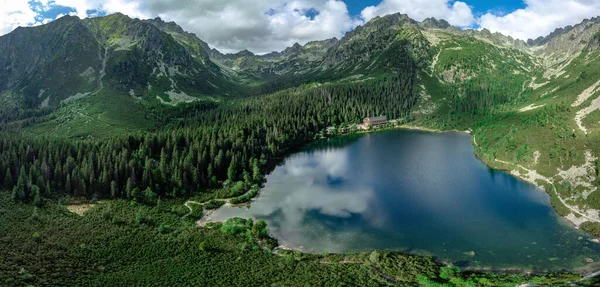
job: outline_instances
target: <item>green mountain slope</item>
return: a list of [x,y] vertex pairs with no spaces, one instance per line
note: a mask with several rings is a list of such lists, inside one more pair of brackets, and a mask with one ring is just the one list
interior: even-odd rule
[[[478,155],[490,165],[507,170],[546,189],[553,197],[553,203],[560,212],[577,224],[587,221],[600,223],[596,210],[600,209],[596,159],[600,154],[597,135],[600,129],[600,51],[600,18],[585,20],[581,24],[560,29],[546,37],[526,42],[485,30],[461,30],[433,17],[419,23],[400,13],[376,18],[346,34],[343,38],[311,42],[264,55],[256,55],[248,51],[231,54],[222,54],[194,35],[186,32],[175,23],[155,19],[143,21],[116,14],[109,16],[82,20],[70,16],[36,28],[21,28],[0,38],[0,48],[9,52],[0,55],[0,63],[8,68],[0,71],[0,101],[3,105],[3,127],[34,135],[50,135],[61,137],[109,136],[113,133],[156,129],[218,106],[238,105],[240,96],[265,94],[296,87],[306,91],[330,84],[352,87],[375,87],[386,79],[403,77],[411,100],[402,103],[410,112],[402,114],[404,120],[420,125],[445,129],[472,129]],[[327,121],[337,125],[349,119]],[[372,112],[367,105],[356,110]],[[350,99],[357,96],[353,93],[343,94]],[[48,111],[38,110],[46,106],[54,108]]]
[[64,17],[47,25],[30,28],[20,28],[9,34],[0,38],[0,45],[6,53],[0,54],[0,63],[7,68],[2,70],[0,86],[1,99],[7,104],[30,108],[41,106],[55,106],[102,92],[116,93],[142,99],[148,102],[157,102],[173,105],[180,102],[192,102],[199,98],[236,95],[235,86],[224,78],[219,68],[210,61],[202,49],[175,38],[170,34],[163,32],[150,22],[130,18],[121,14],[115,14],[110,16],[81,20],[75,17]]
[[[164,122],[165,116],[175,106],[181,103],[192,103],[196,105],[211,105],[224,98],[231,98],[243,95],[241,86],[227,78],[218,66],[211,61],[201,48],[195,48],[168,33],[162,31],[149,21],[134,20],[120,13],[109,16],[82,20],[76,17],[67,16],[43,26],[19,29],[0,38],[0,46],[5,53],[0,54],[0,65],[8,68],[0,70],[0,113],[3,119],[20,120],[39,109],[46,108],[57,111],[51,116],[41,119],[44,123],[30,132],[65,136],[110,135],[114,131],[131,131],[152,129]],[[17,127],[24,125],[18,122]]]

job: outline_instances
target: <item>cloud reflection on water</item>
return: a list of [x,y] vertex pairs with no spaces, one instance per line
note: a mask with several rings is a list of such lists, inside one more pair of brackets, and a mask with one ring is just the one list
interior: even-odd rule
[[[349,154],[347,149],[325,150],[296,154],[287,159],[284,165],[277,168],[267,179],[269,184],[261,191],[261,200],[254,201],[250,208],[226,207],[213,214],[212,219],[219,220],[237,216],[265,219],[274,223],[269,225],[273,232],[282,238],[289,238],[306,237],[297,242],[310,242],[313,249],[342,252],[345,248],[342,244],[352,237],[356,237],[357,230],[349,231],[340,230],[335,233],[330,231],[326,220],[321,221],[313,220],[314,212],[325,218],[337,219],[332,226],[346,219],[358,216],[364,218],[370,218],[370,205],[375,198],[374,189],[365,185],[357,185],[355,181],[350,185],[345,184],[350,166],[348,160]],[[316,237],[320,238],[316,246],[312,242]],[[331,184],[332,179],[336,180],[336,184]],[[352,225],[347,227],[353,230]]]
[[[477,251],[476,261],[487,264],[523,264],[563,266],[564,262],[546,262],[548,256],[578,261],[582,255],[585,235],[574,229],[556,222],[557,217],[550,206],[546,195],[528,184],[517,180],[506,173],[491,171],[474,156],[469,136],[460,134],[437,134],[394,131],[387,133],[379,133],[351,139],[351,144],[338,141],[325,143],[290,156],[267,177],[268,182],[250,208],[225,207],[213,214],[212,219],[221,220],[233,217],[249,217],[266,220],[274,236],[302,250],[318,252],[351,252],[378,249],[391,249],[408,251],[426,250],[442,258],[452,260],[472,260],[464,257],[466,252]],[[592,251],[587,256],[596,258]]]

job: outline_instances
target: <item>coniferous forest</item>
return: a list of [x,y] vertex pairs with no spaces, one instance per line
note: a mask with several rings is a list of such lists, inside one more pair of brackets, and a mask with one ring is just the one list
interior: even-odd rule
[[[253,184],[262,182],[262,175],[284,155],[300,145],[315,138],[325,127],[345,123],[358,123],[364,115],[386,115],[390,118],[405,117],[416,102],[412,75],[406,74],[374,81],[367,84],[343,85],[333,85],[294,88],[266,96],[231,102],[212,109],[201,110],[194,114],[187,114],[186,118],[178,123],[152,133],[138,133],[115,136],[107,139],[69,140],[25,137],[5,131],[0,147],[3,151],[0,160],[2,184],[5,188],[11,190],[13,199],[27,202],[40,201],[44,198],[65,196],[80,197],[97,200],[114,198],[137,199],[149,197],[173,198],[190,196],[203,190],[220,187],[226,180],[232,186],[243,183],[246,189]],[[236,192],[244,193],[240,187]]]

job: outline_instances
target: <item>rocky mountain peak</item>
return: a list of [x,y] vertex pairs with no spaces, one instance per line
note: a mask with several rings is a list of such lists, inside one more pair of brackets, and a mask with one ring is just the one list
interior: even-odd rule
[[442,19],[438,20],[435,18],[431,17],[424,20],[420,23],[420,26],[427,29],[441,29],[443,30],[448,28],[452,26],[446,21]]

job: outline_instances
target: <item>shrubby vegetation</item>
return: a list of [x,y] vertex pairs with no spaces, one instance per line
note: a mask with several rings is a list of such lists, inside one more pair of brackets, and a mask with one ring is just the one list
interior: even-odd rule
[[219,200],[210,200],[203,205],[205,209],[212,210],[212,209],[216,209],[220,207],[225,204],[225,201]]
[[[519,283],[555,284],[578,280],[578,276],[570,274],[528,275],[514,275],[483,273],[459,273],[457,269],[442,266],[432,258],[382,251],[359,254],[307,254],[291,251],[279,251],[280,256],[272,253],[278,242],[268,236],[268,228],[264,222],[235,218],[222,223],[209,224],[206,228],[193,227],[193,222],[181,220],[180,201],[162,200],[159,205],[132,204],[125,200],[112,200],[99,204],[91,209],[82,217],[69,212],[61,204],[50,201],[42,208],[13,201],[8,192],[0,192],[0,254],[0,281],[5,286],[65,286],[159,285],[240,286],[302,285],[319,286],[414,286],[419,282],[426,286],[476,286],[513,286]],[[450,285],[459,282],[463,285]]]
[[600,237],[600,223],[587,221],[587,222],[582,223],[580,226],[581,229],[595,236]]
[[157,206],[137,205],[133,206],[124,200],[107,201],[93,208],[83,217],[68,212],[61,204],[49,203],[40,209],[30,204],[14,203],[7,192],[1,192],[0,197],[0,242],[0,280],[3,286],[81,286],[154,285],[164,286],[183,285],[214,286],[262,286],[274,284],[288,285],[305,284],[320,286],[346,284],[352,286],[387,286],[386,282],[363,267],[352,265],[329,265],[306,261],[290,261],[262,249],[247,234],[261,238],[266,232],[266,227],[259,222],[246,225],[237,234],[225,233],[219,228],[194,228],[172,211],[173,205],[166,201]]
[[531,284],[537,286],[569,286],[569,282],[577,281],[580,277],[579,275],[566,273],[551,273],[544,275],[508,274],[492,273],[470,272],[461,272],[458,267],[447,266],[440,268],[440,272],[437,278],[420,275],[418,278],[419,285],[429,287],[442,287],[465,286],[501,286],[510,287],[519,285],[525,283]]

